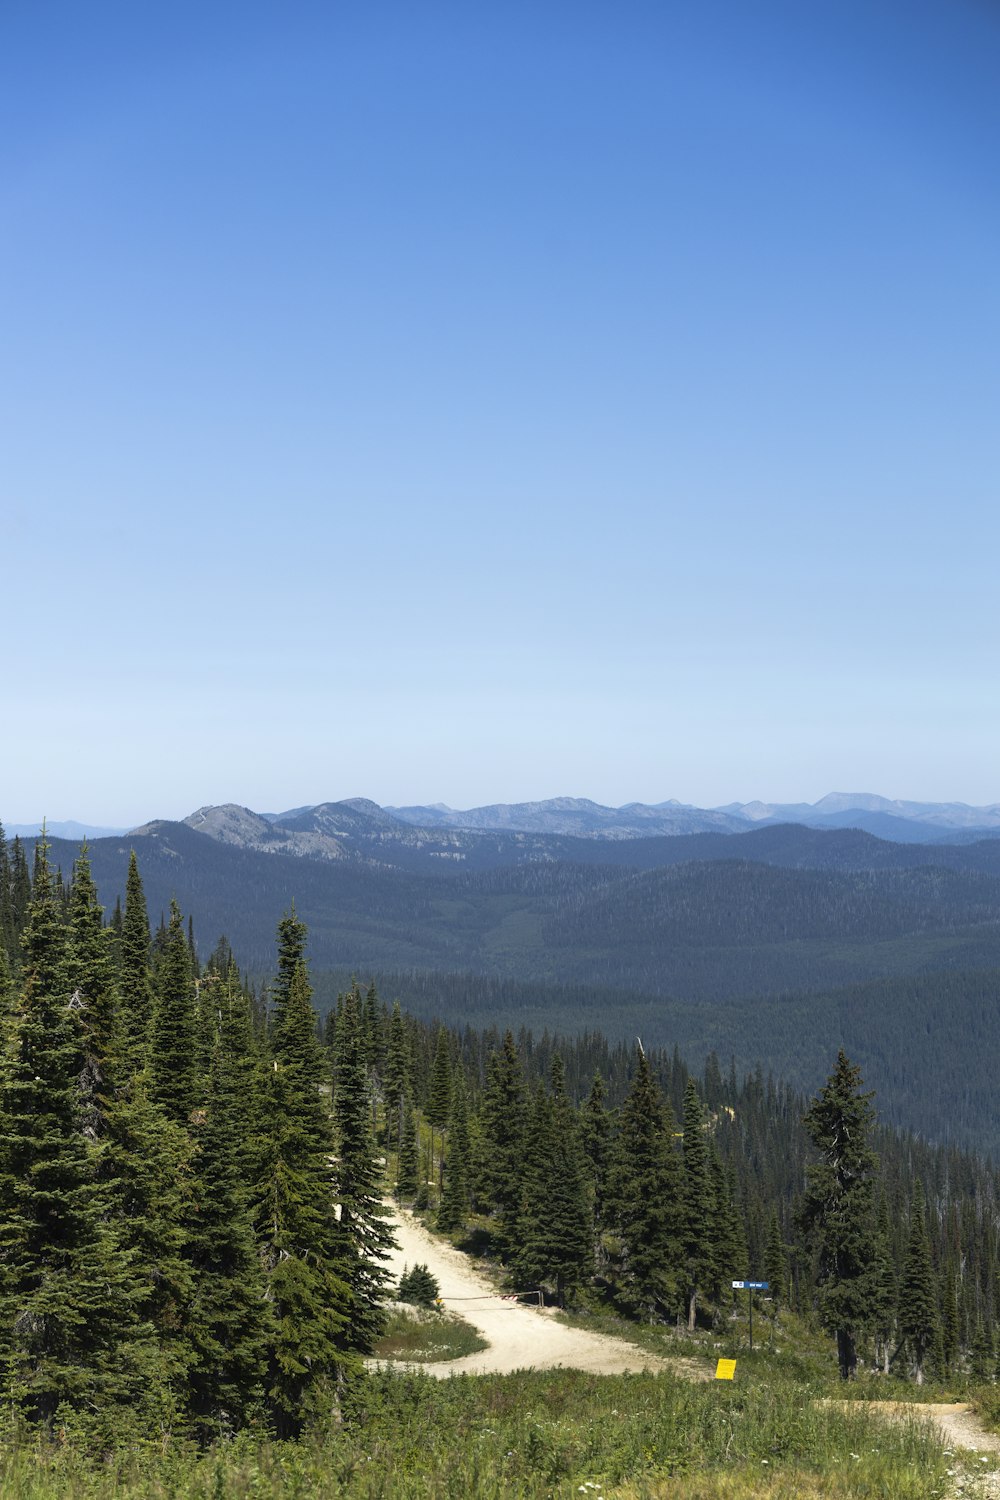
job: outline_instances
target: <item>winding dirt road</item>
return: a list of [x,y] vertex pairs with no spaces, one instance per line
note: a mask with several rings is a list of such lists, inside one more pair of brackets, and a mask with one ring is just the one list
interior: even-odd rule
[[[461,1315],[488,1340],[489,1348],[455,1361],[422,1364],[419,1368],[442,1379],[454,1373],[508,1373],[517,1369],[567,1367],[606,1375],[668,1368],[668,1363],[626,1342],[606,1335],[570,1328],[556,1321],[553,1313],[502,1299],[493,1285],[477,1272],[467,1256],[430,1234],[410,1213],[392,1206],[396,1219],[394,1228],[399,1245],[389,1265],[397,1278],[405,1267],[424,1263],[437,1279],[445,1308]],[[685,1367],[683,1373],[693,1378],[707,1378],[708,1370],[699,1360],[669,1361],[669,1368]]]

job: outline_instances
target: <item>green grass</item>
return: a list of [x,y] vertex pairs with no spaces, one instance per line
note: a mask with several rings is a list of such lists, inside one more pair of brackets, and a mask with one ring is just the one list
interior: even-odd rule
[[488,1344],[471,1324],[457,1314],[396,1306],[390,1313],[385,1332],[374,1349],[374,1357],[379,1360],[425,1363],[458,1359],[486,1348]]
[[243,1439],[199,1457],[180,1443],[161,1444],[94,1465],[66,1444],[0,1446],[0,1494],[32,1500],[301,1500],[327,1496],[355,1500],[493,1500],[500,1496],[529,1500],[599,1494],[624,1500],[768,1497],[850,1497],[854,1500],[929,1500],[943,1494],[946,1460],[930,1435],[918,1424],[881,1425],[871,1409],[818,1403],[814,1386],[782,1371],[779,1360],[771,1370],[746,1370],[735,1384],[691,1383],[668,1373],[600,1377],[570,1370],[436,1380],[426,1375],[374,1371],[349,1392],[341,1421],[293,1445]]

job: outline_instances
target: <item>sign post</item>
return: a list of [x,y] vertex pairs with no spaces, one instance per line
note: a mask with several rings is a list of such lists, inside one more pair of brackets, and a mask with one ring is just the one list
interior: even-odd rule
[[753,1293],[754,1289],[769,1290],[769,1281],[732,1280],[732,1288],[736,1290],[744,1289],[748,1290],[749,1312],[749,1348],[751,1353],[753,1348],[753,1327],[752,1323],[753,1307]]

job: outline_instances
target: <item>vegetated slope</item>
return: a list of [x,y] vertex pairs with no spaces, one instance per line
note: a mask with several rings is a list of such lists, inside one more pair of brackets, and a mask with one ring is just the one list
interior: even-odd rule
[[[832,986],[927,970],[1000,966],[1000,880],[940,870],[853,872],[789,871],[747,862],[700,862],[644,874],[619,867],[532,864],[432,880],[356,858],[318,861],[231,847],[177,824],[162,824],[131,840],[97,840],[90,853],[102,900],[110,908],[123,891],[129,848],[135,844],[154,920],[175,895],[185,912],[196,912],[203,948],[224,933],[254,972],[267,968],[270,934],[293,902],[310,928],[312,961],[317,968],[468,970],[542,981],[588,982],[706,1001]],[[77,846],[54,842],[53,857],[68,872]]]
[[[906,977],[814,993],[723,1001],[710,1006],[594,986],[542,985],[469,974],[380,973],[372,975],[384,1000],[397,999],[413,1015],[455,1026],[533,1032],[543,1075],[547,1038],[606,1035],[612,1043],[633,1044],[638,1036],[647,1048],[676,1049],[694,1066],[714,1052],[727,1070],[731,1059],[740,1075],[759,1067],[809,1095],[821,1085],[840,1046],[860,1065],[867,1086],[876,1091],[880,1118],[936,1142],[950,1142],[1000,1158],[1000,1106],[996,1091],[996,1058],[1000,1051],[1000,969]],[[316,975],[317,1005],[324,1011],[347,984],[349,975]],[[569,1088],[585,1094],[590,1077],[573,1077],[571,1052],[566,1052]],[[613,1063],[605,1054],[596,1061],[613,1090]]]

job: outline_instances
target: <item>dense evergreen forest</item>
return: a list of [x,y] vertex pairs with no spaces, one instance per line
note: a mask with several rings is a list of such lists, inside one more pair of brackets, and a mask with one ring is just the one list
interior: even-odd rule
[[[1000,1154],[1000,1120],[994,1105],[992,1058],[1000,1045],[1000,839],[965,845],[894,845],[858,831],[773,827],[735,836],[704,834],[659,839],[554,841],[551,853],[572,845],[573,862],[552,857],[462,873],[408,844],[413,869],[387,867],[364,842],[339,862],[233,847],[182,824],[157,824],[136,840],[153,920],[167,913],[172,896],[196,916],[200,936],[226,931],[246,973],[259,987],[271,972],[270,934],[293,901],[309,929],[313,985],[324,1008],[356,973],[420,1014],[458,1024],[473,1016],[567,1033],[598,1026],[617,1040],[642,1035],[650,1045],[679,1045],[685,1056],[732,1056],[742,1071],[762,1060],[787,1082],[809,1092],[819,1084],[840,1044],[860,1063],[887,1119],[931,1138]],[[89,850],[95,882],[108,911],[124,896],[130,843],[102,838]],[[14,841],[7,861],[20,887],[32,849]],[[55,842],[51,862],[68,875],[79,846]]]
[[15,847],[3,908],[0,980],[4,1033],[0,1088],[0,1333],[5,1401],[27,1421],[108,1444],[157,1432],[183,1432],[203,1441],[254,1426],[288,1437],[330,1407],[380,1331],[386,1280],[379,1256],[389,1239],[374,1153],[361,1018],[348,999],[342,1010],[335,1066],[320,1048],[304,959],[305,926],[290,914],[279,925],[277,971],[264,1018],[223,943],[202,970],[177,905],[152,939],[139,871],[131,862],[125,904],[105,926],[85,852],[66,884],[53,873],[42,843],[30,878]]
[[[597,986],[541,984],[467,973],[379,972],[364,975],[415,1015],[461,1027],[465,1023],[570,1035],[599,1029],[616,1041],[641,1036],[651,1044],[677,1046],[685,1057],[698,1058],[714,1052],[744,1073],[766,1058],[768,1070],[803,1093],[816,1088],[841,1045],[860,1065],[867,1083],[878,1093],[880,1118],[932,1141],[955,1143],[1000,1159],[1000,1115],[997,1110],[994,1060],[1000,1049],[1000,971],[990,969],[913,975],[832,989],[704,1004]],[[318,1008],[325,1011],[353,977],[347,970],[315,975]]]
[[728,1318],[732,1278],[761,1275],[772,1283],[772,1307],[790,1304],[838,1335],[845,1374],[857,1359],[916,1374],[967,1369],[992,1379],[1000,1294],[1000,1179],[988,1164],[878,1127],[857,1071],[843,1056],[813,1101],[757,1072],[742,1077],[713,1054],[696,1076],[675,1051],[612,1042],[593,1032],[568,1038],[437,1025],[383,1004],[375,987],[346,986],[321,1023],[311,1003],[304,925],[292,908],[278,924],[276,975],[263,993],[244,983],[225,938],[203,964],[177,903],[152,933],[139,867],[131,860],[124,903],[105,921],[85,851],[64,881],[40,843],[31,872],[18,844],[2,867],[0,978],[4,1041],[0,1070],[0,1319],[6,1404],[26,1421],[106,1444],[153,1433],[184,1433],[203,1443],[249,1428],[291,1437],[342,1402],[379,1333],[388,1288],[380,1257],[388,1242],[386,1185],[460,1241],[495,1259],[513,1287],[539,1289],[556,1303],[609,1304],[628,1317],[713,1326]]

